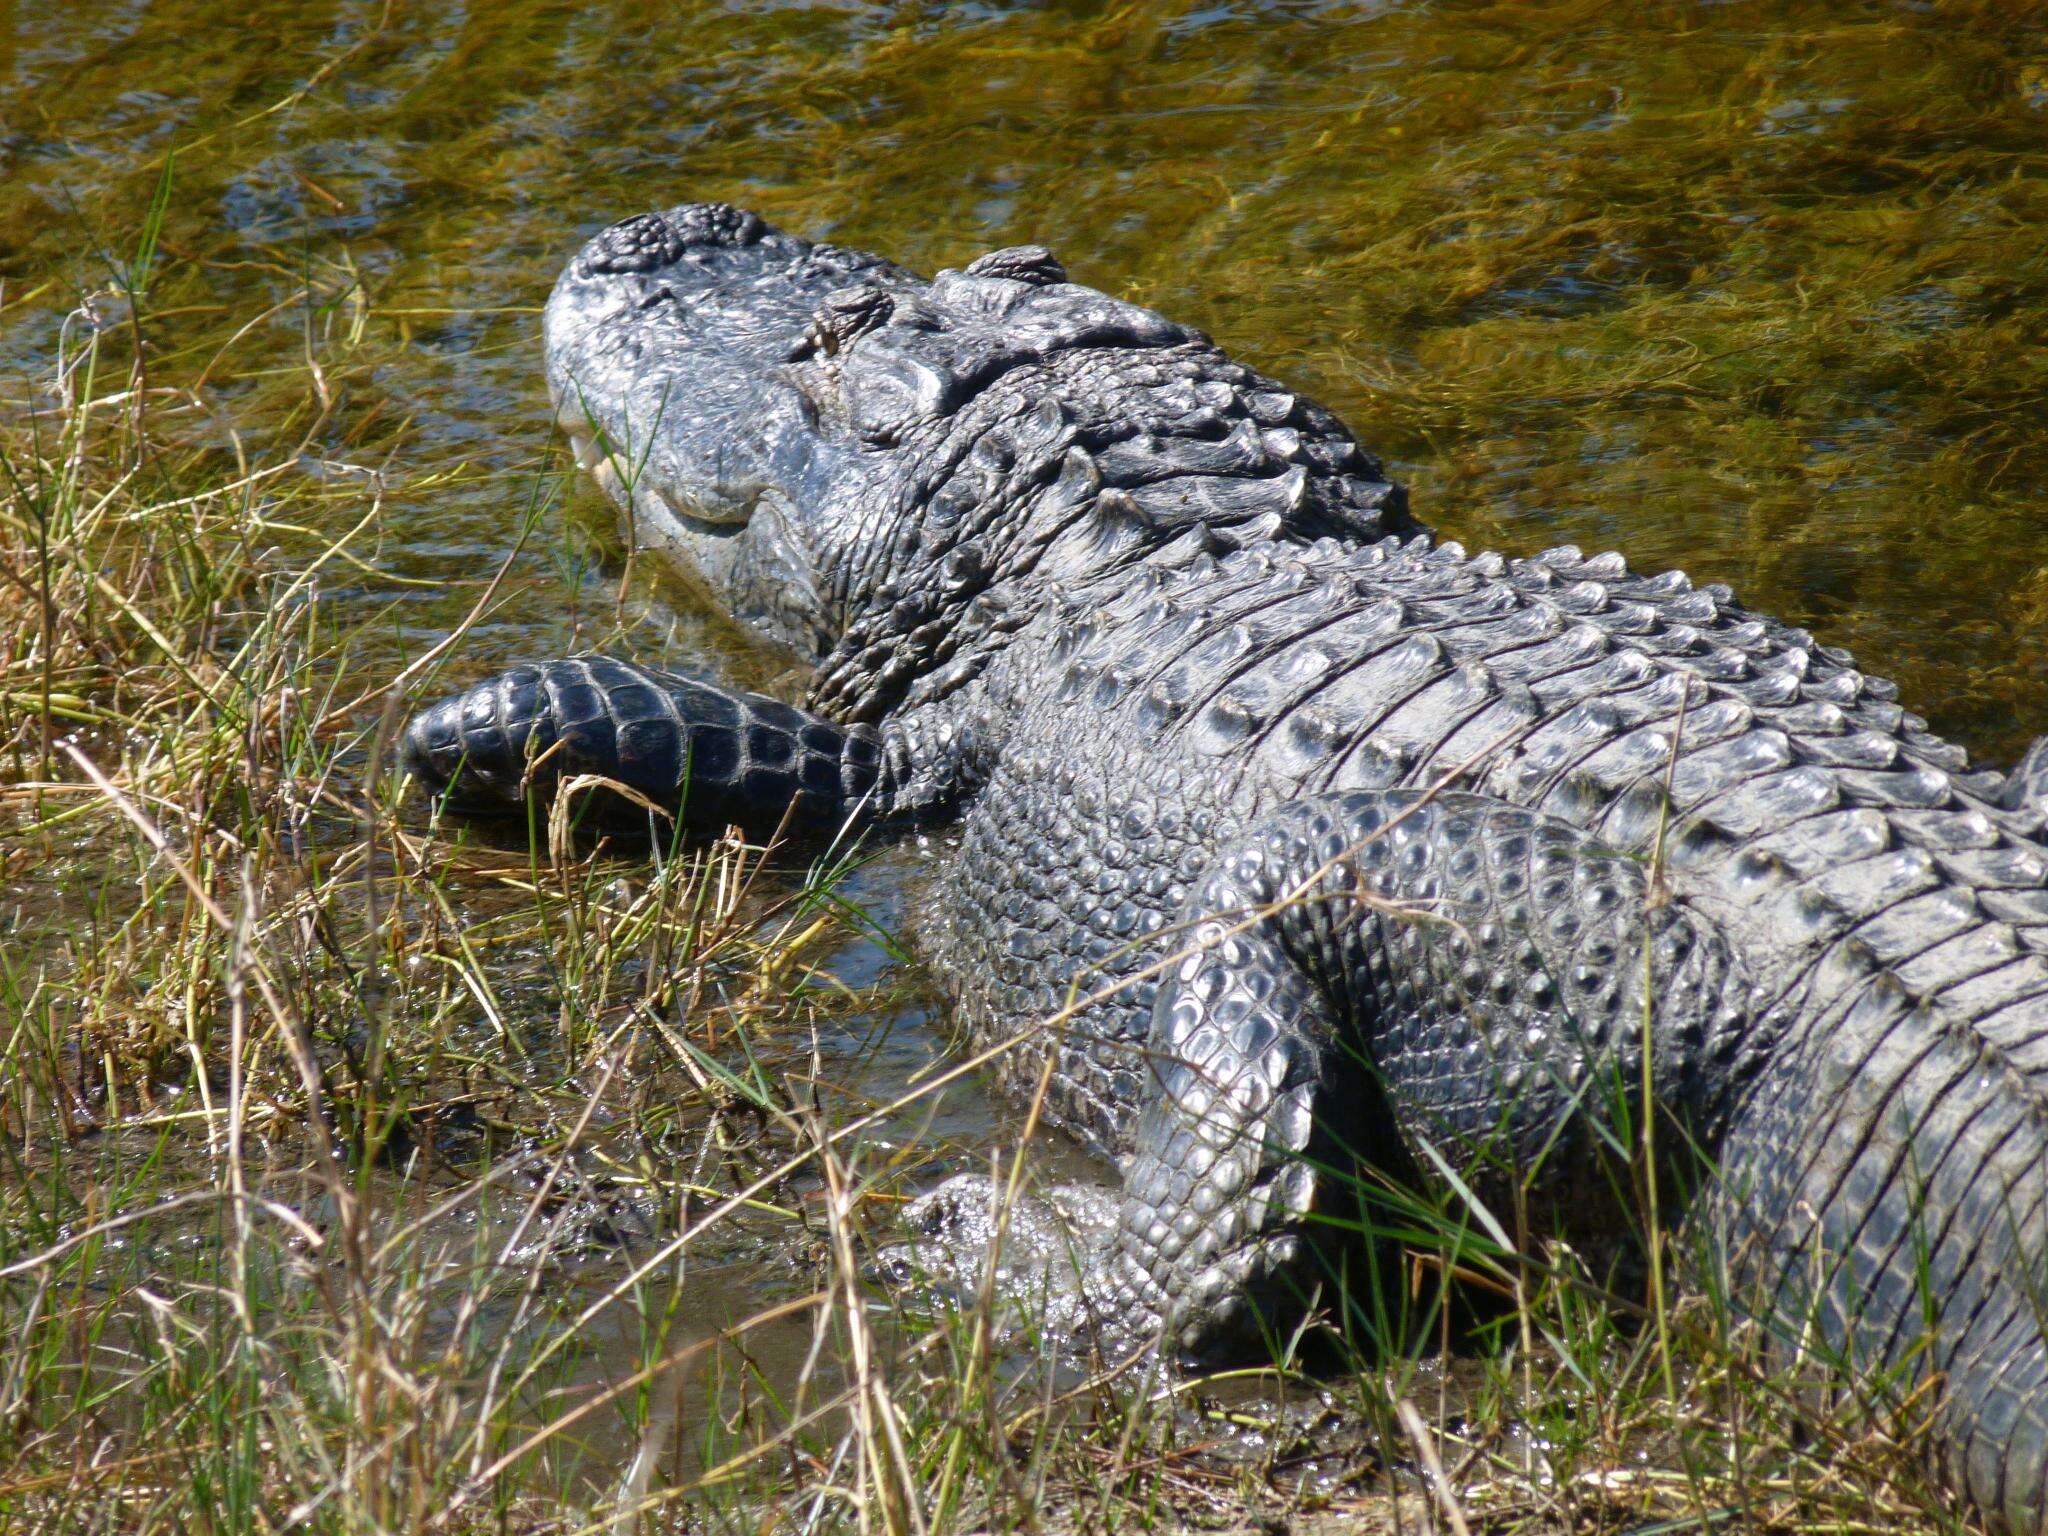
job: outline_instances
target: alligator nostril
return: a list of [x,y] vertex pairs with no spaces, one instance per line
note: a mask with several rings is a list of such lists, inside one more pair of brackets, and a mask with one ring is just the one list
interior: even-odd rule
[[665,214],[643,213],[610,226],[591,239],[581,259],[582,270],[588,275],[645,273],[674,262],[693,246],[736,247],[757,243],[769,230],[757,215],[722,202],[682,206]]
[[673,262],[685,251],[687,244],[661,215],[649,213],[636,216],[609,227],[593,238],[586,250],[583,261],[584,270],[593,274],[618,274],[650,271]]
[[1023,245],[990,251],[968,264],[964,271],[969,276],[1001,278],[1042,286],[1065,282],[1068,276],[1063,265],[1045,246]]

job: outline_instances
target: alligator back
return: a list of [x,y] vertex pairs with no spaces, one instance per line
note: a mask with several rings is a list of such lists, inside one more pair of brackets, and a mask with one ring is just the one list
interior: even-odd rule
[[[1560,549],[1518,561],[1413,539],[1361,547],[1328,540],[1211,554],[1193,544],[1131,576],[1107,602],[1085,592],[992,670],[976,729],[1001,740],[938,905],[947,910],[935,945],[980,1020],[1005,1031],[1061,1002],[1073,960],[1133,979],[1127,991],[1085,1008],[1065,1038],[1054,1090],[1071,1122],[1119,1151],[1128,1145],[1144,1075],[1130,1070],[1155,1000],[1139,935],[1172,921],[1213,850],[1275,808],[1340,791],[1455,784],[1575,825],[1595,844],[1634,857],[1726,940],[1751,988],[1749,1033],[1713,1070],[1726,1076],[1707,1138],[1723,1155],[1721,1183],[1694,1226],[1717,1255],[1702,1269],[1793,1347],[1855,1366],[1898,1366],[1901,1394],[1941,1369],[1951,1469],[1981,1503],[2023,1530],[2041,1524],[2048,1219],[2048,860],[2029,810],[2001,804],[2005,779],[1980,773],[1841,653],[1673,573],[1638,577],[1617,557]],[[1579,999],[1590,1010],[1632,1007],[1620,969]],[[1424,1066],[1395,1054],[1378,1062],[1389,1078]]]

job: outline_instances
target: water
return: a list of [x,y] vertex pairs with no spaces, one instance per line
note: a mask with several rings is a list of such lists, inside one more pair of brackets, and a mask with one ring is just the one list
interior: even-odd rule
[[[504,550],[523,476],[549,461],[534,312],[566,254],[602,223],[657,203],[725,196],[803,232],[874,247],[926,270],[1027,238],[1055,247],[1079,277],[1206,326],[1236,353],[1323,398],[1393,462],[1426,519],[1468,542],[1524,551],[1560,540],[1623,548],[1639,567],[1676,564],[1855,651],[1943,730],[1999,762],[2048,725],[2048,167],[2048,19],[2035,6],[1771,3],[1689,7],[1331,4],[640,5],[636,4],[266,5],[260,31],[224,4],[23,0],[0,15],[0,376],[45,368],[60,310],[130,250],[168,150],[179,149],[162,248],[179,260],[153,296],[179,349],[208,354],[259,309],[309,284],[328,304],[357,282],[379,368],[328,431],[336,456],[365,463],[394,448],[401,482],[461,465],[461,476],[401,496],[382,555],[392,577],[464,577]],[[531,585],[464,652],[468,672],[569,643],[586,617],[564,604],[566,560],[534,556]],[[446,626],[465,598],[392,586],[363,588],[363,605],[394,605],[411,646]],[[303,309],[288,305],[222,361],[230,378],[297,344]],[[237,427],[265,436],[264,380],[244,378]]]
[[[536,497],[546,509],[501,607],[463,642],[448,682],[583,643],[615,622],[604,507],[562,475],[539,369],[538,310],[558,266],[597,227],[648,206],[726,197],[802,233],[875,248],[925,271],[1024,240],[1050,244],[1079,278],[1206,327],[1235,354],[1326,401],[1410,484],[1421,517],[1475,547],[1620,546],[1639,569],[1678,565],[1855,652],[1936,726],[1998,765],[2048,726],[2048,52],[2048,14],[2028,5],[1770,3],[1681,6],[1276,3],[656,4],[555,0],[422,6],[278,3],[250,9],[198,0],[16,0],[0,16],[0,395],[47,374],[65,312],[128,261],[173,151],[151,312],[159,373],[208,376],[219,428],[271,452],[305,432],[279,382],[313,348],[346,384],[310,448],[334,464],[381,468],[392,490],[374,569],[327,593],[375,664],[394,670],[449,631]],[[788,691],[801,679],[652,577],[626,611],[631,646],[676,666]],[[902,862],[871,872],[869,897],[895,900]],[[991,1128],[988,1107],[958,1112],[963,1135]],[[929,1044],[908,1015],[904,1062]]]

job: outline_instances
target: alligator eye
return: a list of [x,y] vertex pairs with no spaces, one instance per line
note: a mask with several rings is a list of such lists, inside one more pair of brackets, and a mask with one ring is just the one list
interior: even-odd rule
[[831,292],[820,303],[792,360],[818,355],[833,356],[858,337],[887,323],[895,312],[895,298],[885,290],[870,284],[861,284]]
[[594,238],[586,249],[583,266],[591,274],[619,274],[649,271],[675,261],[686,248],[686,243],[661,215],[649,213],[636,216],[609,227]]
[[1067,274],[1063,264],[1047,249],[1038,245],[1024,245],[993,250],[977,258],[964,269],[965,275],[1008,279],[1038,286],[1066,282]]

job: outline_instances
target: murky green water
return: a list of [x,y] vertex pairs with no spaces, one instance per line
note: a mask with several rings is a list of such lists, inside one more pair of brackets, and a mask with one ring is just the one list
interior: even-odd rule
[[[1996,760],[2048,725],[2048,13],[2029,3],[1673,6],[1167,3],[1002,5],[272,4],[262,7],[29,0],[0,8],[0,371],[46,368],[61,308],[129,253],[167,151],[178,149],[157,306],[181,310],[165,347],[196,358],[297,288],[366,312],[359,345],[381,357],[337,415],[330,451],[361,462],[395,449],[403,531],[381,552],[393,576],[465,576],[504,547],[513,505],[546,446],[534,311],[564,256],[597,225],[651,204],[716,195],[929,269],[1005,241],[1045,240],[1084,278],[1206,325],[1236,352],[1324,397],[1396,463],[1428,520],[1469,541],[1525,550],[1565,538],[1687,568],[1854,649],[1941,727]],[[468,667],[563,644],[575,622],[544,541],[529,593],[469,648]],[[221,363],[231,378],[298,347],[304,307],[288,304]],[[451,598],[365,584],[362,603],[395,608],[415,644],[460,606]],[[272,432],[254,376],[237,427]],[[465,475],[423,490],[402,483],[460,463]]]
[[[1332,404],[1412,487],[1418,513],[1448,535],[1521,553],[1566,539],[1720,581],[1903,682],[1907,702],[1995,764],[2048,728],[2048,19],[2037,3],[1621,5],[1247,3],[1007,4],[274,3],[0,0],[0,399],[17,402],[51,369],[66,312],[128,264],[174,151],[150,306],[155,378],[208,381],[214,431],[268,451],[295,440],[309,354],[338,393],[310,448],[330,462],[382,468],[391,497],[373,568],[326,595],[391,670],[447,632],[510,544],[522,510],[560,485],[539,368],[538,310],[558,266],[596,227],[648,206],[717,196],[928,270],[1026,239],[1051,244],[1078,277],[1205,326],[1235,353]],[[503,607],[464,642],[450,683],[599,635],[614,617],[595,494],[577,485],[547,510]],[[763,681],[781,666],[659,594],[630,611],[636,644],[673,662]],[[887,870],[860,894],[887,902]]]

